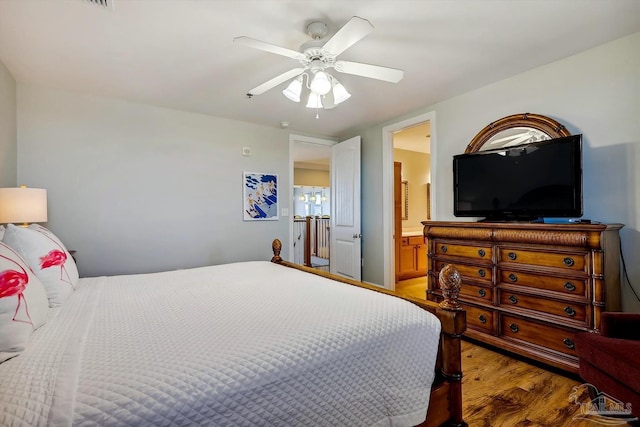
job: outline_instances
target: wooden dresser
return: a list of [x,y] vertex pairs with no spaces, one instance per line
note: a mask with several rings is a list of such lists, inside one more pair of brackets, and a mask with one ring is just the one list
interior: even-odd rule
[[599,329],[601,311],[620,311],[620,279],[619,224],[553,224],[450,222],[424,221],[423,225],[428,249],[428,274],[427,299],[438,301],[442,299],[437,279],[440,269],[446,264],[453,264],[463,277],[460,299],[467,311],[468,326],[466,336],[573,373],[579,372],[574,340],[575,333],[582,331],[595,331]]

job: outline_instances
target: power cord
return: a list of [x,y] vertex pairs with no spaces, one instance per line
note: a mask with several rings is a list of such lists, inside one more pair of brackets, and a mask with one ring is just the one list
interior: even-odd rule
[[640,302],[640,298],[638,294],[632,285],[628,275],[628,273],[622,249],[622,243],[620,240],[620,254],[622,262],[623,270],[623,275],[625,279],[626,277],[626,282],[635,296],[638,301]]

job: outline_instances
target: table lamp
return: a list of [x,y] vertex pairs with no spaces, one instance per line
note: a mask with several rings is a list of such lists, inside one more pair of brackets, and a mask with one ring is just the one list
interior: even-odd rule
[[13,223],[20,224],[25,227],[30,223],[47,222],[47,194],[46,189],[32,188],[28,188],[24,185],[18,188],[0,188],[0,223]]

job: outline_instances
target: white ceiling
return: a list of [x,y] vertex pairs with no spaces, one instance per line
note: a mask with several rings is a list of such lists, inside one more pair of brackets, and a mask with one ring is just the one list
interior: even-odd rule
[[426,122],[398,131],[393,134],[393,147],[396,149],[426,153],[430,153],[430,143],[431,137],[430,122]]
[[[24,82],[275,126],[287,120],[290,130],[334,137],[366,124],[378,123],[632,33],[640,31],[640,0],[375,0],[317,0],[114,0],[113,10],[105,10],[84,0],[0,0],[0,58],[18,82]],[[284,85],[248,100],[244,94],[250,89],[298,65],[295,60],[232,43],[233,38],[244,35],[295,50],[308,39],[304,29],[311,20],[324,20],[333,34],[353,15],[368,19],[376,29],[341,55],[340,59],[404,69],[404,80],[396,84],[336,73],[353,96],[335,109],[322,111],[318,120],[314,111],[286,99],[281,92]]]

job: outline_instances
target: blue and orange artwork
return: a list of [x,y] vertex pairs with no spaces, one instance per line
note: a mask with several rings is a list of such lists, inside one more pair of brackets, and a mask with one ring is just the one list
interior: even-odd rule
[[244,220],[278,220],[277,174],[272,174],[244,172]]

